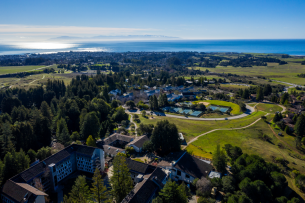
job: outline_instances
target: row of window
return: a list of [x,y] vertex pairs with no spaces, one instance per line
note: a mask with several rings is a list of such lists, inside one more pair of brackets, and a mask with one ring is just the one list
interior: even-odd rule
[[2,195],[1,194],[2,202],[7,203],[14,203],[14,202]]

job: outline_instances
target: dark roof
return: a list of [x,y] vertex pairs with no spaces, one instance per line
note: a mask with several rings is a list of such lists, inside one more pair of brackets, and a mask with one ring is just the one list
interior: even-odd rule
[[123,203],[144,203],[148,202],[157,191],[163,186],[162,182],[166,176],[166,174],[161,168],[157,168],[149,175],[144,176],[144,180],[136,185],[132,191],[126,196],[122,202]]
[[145,141],[148,141],[149,139],[147,135],[144,135],[142,136],[137,139],[136,139],[128,144],[129,145],[134,145],[139,148],[143,148],[142,147]]
[[162,159],[158,164],[158,166],[163,167],[172,166],[170,165],[174,162],[177,162],[180,157],[185,153],[186,153],[185,151],[181,151],[179,152],[173,152],[167,155],[166,157],[162,158]]
[[119,148],[118,148],[108,145],[102,145],[102,148],[106,154],[116,155],[116,154],[120,152],[124,152],[126,150]]
[[194,93],[192,92],[182,92],[182,95],[194,95]]
[[292,124],[293,123],[292,119],[288,118],[284,118],[282,119],[285,123],[289,123]]
[[[11,199],[21,203],[25,202],[31,198],[34,198],[39,195],[47,196],[47,194],[27,184],[23,183],[16,183],[10,180],[7,180],[3,187],[2,192]],[[24,200],[26,193],[27,195],[26,200]]]
[[187,153],[185,153],[180,160],[176,163],[174,167],[196,178],[206,177],[213,168],[212,165],[209,164],[199,159],[194,157]]
[[156,167],[154,166],[148,165],[150,164],[143,163],[127,158],[126,161],[127,165],[129,169],[135,172],[137,172],[141,174],[149,174],[153,172]]
[[22,172],[16,176],[11,179],[18,182],[27,182],[41,174],[49,167],[47,166],[53,163],[56,164],[62,161],[67,158],[73,153],[75,152],[87,155],[92,155],[93,152],[95,148],[87,146],[73,144],[58,152],[26,170]]
[[107,145],[108,145],[112,143],[117,140],[128,142],[132,142],[130,141],[134,138],[130,136],[129,136],[116,133],[112,135],[102,141],[102,144]]

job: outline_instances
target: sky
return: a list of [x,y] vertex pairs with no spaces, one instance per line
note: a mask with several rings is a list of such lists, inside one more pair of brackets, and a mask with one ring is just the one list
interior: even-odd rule
[[305,0],[106,0],[0,0],[0,43],[4,44],[13,41],[34,41],[45,42],[50,39],[65,36],[87,38],[102,35],[110,36],[133,35],[158,35],[174,37],[181,39],[305,39]]

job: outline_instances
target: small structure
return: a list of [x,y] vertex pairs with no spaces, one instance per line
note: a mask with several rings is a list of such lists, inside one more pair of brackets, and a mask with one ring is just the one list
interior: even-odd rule
[[144,136],[141,136],[137,138],[131,142],[126,145],[132,147],[134,148],[136,152],[142,152],[143,146],[146,141],[150,140],[147,135],[142,135]]
[[221,178],[221,173],[220,172],[212,171],[211,171],[209,175],[209,178],[213,179],[214,178]]

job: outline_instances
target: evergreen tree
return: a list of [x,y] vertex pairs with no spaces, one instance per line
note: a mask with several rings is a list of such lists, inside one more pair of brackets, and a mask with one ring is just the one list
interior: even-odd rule
[[227,169],[225,169],[227,164],[227,160],[224,150],[221,150],[219,145],[217,145],[217,149],[216,150],[213,154],[213,167],[214,165],[216,169],[221,172],[223,172]]
[[293,119],[292,119],[295,124],[297,121],[298,115],[296,114],[294,114]]
[[92,194],[92,198],[94,201],[95,202],[100,203],[105,202],[109,199],[107,189],[103,182],[103,180],[99,170],[96,167],[92,180],[92,186],[91,190]]
[[81,127],[81,131],[80,134],[82,139],[87,139],[89,135],[91,135],[95,138],[97,138],[99,137],[100,123],[98,117],[97,117],[95,112],[91,112],[87,114],[86,115],[83,122]]
[[260,87],[258,87],[257,90],[256,100],[258,101],[262,101],[264,98],[263,89]]
[[158,101],[156,95],[153,95],[153,101],[154,107],[153,108],[154,110],[158,110],[159,108]]
[[168,180],[161,191],[160,190],[159,196],[162,200],[162,202],[171,203],[188,203],[187,198],[185,198],[185,193],[181,191],[181,189],[176,183],[176,182],[169,180],[169,182]]
[[302,114],[298,116],[297,121],[294,128],[296,134],[301,137],[305,135],[305,118],[304,114]]
[[43,117],[47,118],[48,122],[51,124],[49,124],[51,127],[52,117],[53,117],[51,109],[47,103],[48,102],[43,101],[41,104],[40,109],[40,111]]
[[108,93],[108,88],[106,85],[103,89],[102,95],[105,99],[105,101],[109,103],[110,99]]
[[287,126],[285,127],[285,131],[288,135],[290,132],[289,126]]
[[112,186],[112,188],[111,192],[116,202],[121,202],[132,189],[133,187],[133,183],[130,174],[129,169],[127,166],[126,161],[124,156],[120,154],[119,154],[114,158],[113,163],[113,175],[110,179],[110,182]]
[[151,140],[153,147],[154,151],[161,152],[159,153],[166,154],[170,152],[177,151],[181,150],[180,149],[180,144],[181,144],[178,133],[178,130],[175,124],[169,123],[168,120],[164,120],[157,122],[152,134]]
[[71,140],[70,141],[70,136],[68,130],[66,122],[64,118],[61,118],[57,123],[56,136],[59,142],[64,145],[66,146],[69,145]]
[[85,203],[90,202],[90,191],[89,187],[86,182],[86,177],[84,176],[78,176],[78,177],[75,182],[70,193],[69,192],[69,197],[65,196],[64,198],[64,202],[69,202],[74,203],[78,202],[79,203]]
[[86,141],[86,144],[87,146],[96,147],[96,142],[94,138],[93,139],[92,135],[89,135]]
[[7,152],[11,152],[16,149],[15,148],[12,140],[13,138],[11,129],[10,125],[11,124],[7,122],[3,124],[2,125],[2,133],[0,138],[1,144],[1,152],[2,158]]
[[281,104],[285,104],[285,102],[288,103],[289,95],[287,92],[285,93],[281,96],[281,102],[280,100]]
[[37,154],[34,150],[30,149],[29,149],[27,153],[30,159],[31,163],[32,163],[36,160]]

